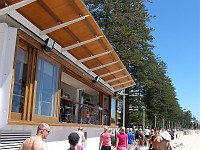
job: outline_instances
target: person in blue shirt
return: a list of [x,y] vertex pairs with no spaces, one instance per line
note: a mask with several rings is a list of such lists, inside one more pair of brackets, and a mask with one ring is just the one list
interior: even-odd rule
[[135,138],[133,133],[132,132],[132,128],[129,128],[128,133],[127,131],[128,141],[128,145],[127,150],[134,150],[134,144]]

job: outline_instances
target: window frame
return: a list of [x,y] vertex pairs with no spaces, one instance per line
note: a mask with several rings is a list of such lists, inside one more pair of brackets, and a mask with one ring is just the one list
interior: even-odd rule
[[[12,77],[11,86],[10,100],[9,111],[10,112],[9,115],[9,119],[24,120],[25,120],[25,119],[27,115],[27,105],[29,94],[29,89],[30,91],[28,84],[29,80],[28,77],[30,74],[30,64],[32,60],[31,57],[32,59],[32,49],[33,47],[25,41],[23,39],[19,38],[18,38],[16,46],[15,55],[13,65]],[[14,92],[13,94],[14,90],[15,78],[15,73],[17,57],[17,53],[19,48],[20,48],[24,51],[28,53],[28,60],[27,65],[28,63],[28,68],[26,78],[27,80],[25,86],[24,103],[24,105],[22,113],[14,112],[12,112],[12,103]]]
[[[38,50],[37,59],[36,68],[35,72],[35,76],[34,91],[32,107],[33,108],[31,114],[32,121],[41,122],[41,121],[50,122],[54,123],[59,122],[59,117],[60,101],[60,88],[61,72],[61,64],[60,64],[48,56],[43,53],[39,51]],[[38,76],[37,78],[38,73],[39,57],[41,57],[45,59],[58,67],[59,71],[57,72],[59,72],[58,79],[58,86],[57,103],[57,107],[55,109],[56,113],[55,117],[51,116],[42,116],[35,114],[35,106],[36,100],[37,82]]]

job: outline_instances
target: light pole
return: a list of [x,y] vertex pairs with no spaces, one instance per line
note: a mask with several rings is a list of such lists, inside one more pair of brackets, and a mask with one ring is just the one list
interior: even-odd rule
[[142,107],[143,111],[143,134],[145,131],[145,107],[144,106]]
[[123,97],[123,127],[125,127],[125,96],[129,94],[124,93],[120,95],[124,96]]
[[163,117],[163,130],[164,132],[165,124],[165,119]]
[[156,113],[155,115],[155,129],[156,127]]

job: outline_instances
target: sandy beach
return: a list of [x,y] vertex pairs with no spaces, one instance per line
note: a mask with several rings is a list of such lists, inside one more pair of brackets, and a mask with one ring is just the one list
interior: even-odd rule
[[178,138],[173,141],[174,145],[173,143],[173,150],[200,150],[200,131],[197,131],[193,130],[188,133],[190,134],[183,134],[183,132],[179,132],[177,135],[178,135]]

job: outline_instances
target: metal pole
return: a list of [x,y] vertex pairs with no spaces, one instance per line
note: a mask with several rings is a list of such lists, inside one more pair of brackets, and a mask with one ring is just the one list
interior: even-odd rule
[[145,130],[145,108],[143,108],[143,134]]
[[163,132],[164,130],[164,125],[165,127],[164,123],[166,123],[164,121],[165,119],[163,117]]
[[156,113],[155,115],[155,129],[156,127]]
[[125,95],[123,95],[123,127],[125,127]]
[[120,95],[124,96],[123,97],[123,127],[125,127],[125,96],[129,94],[124,93]]

